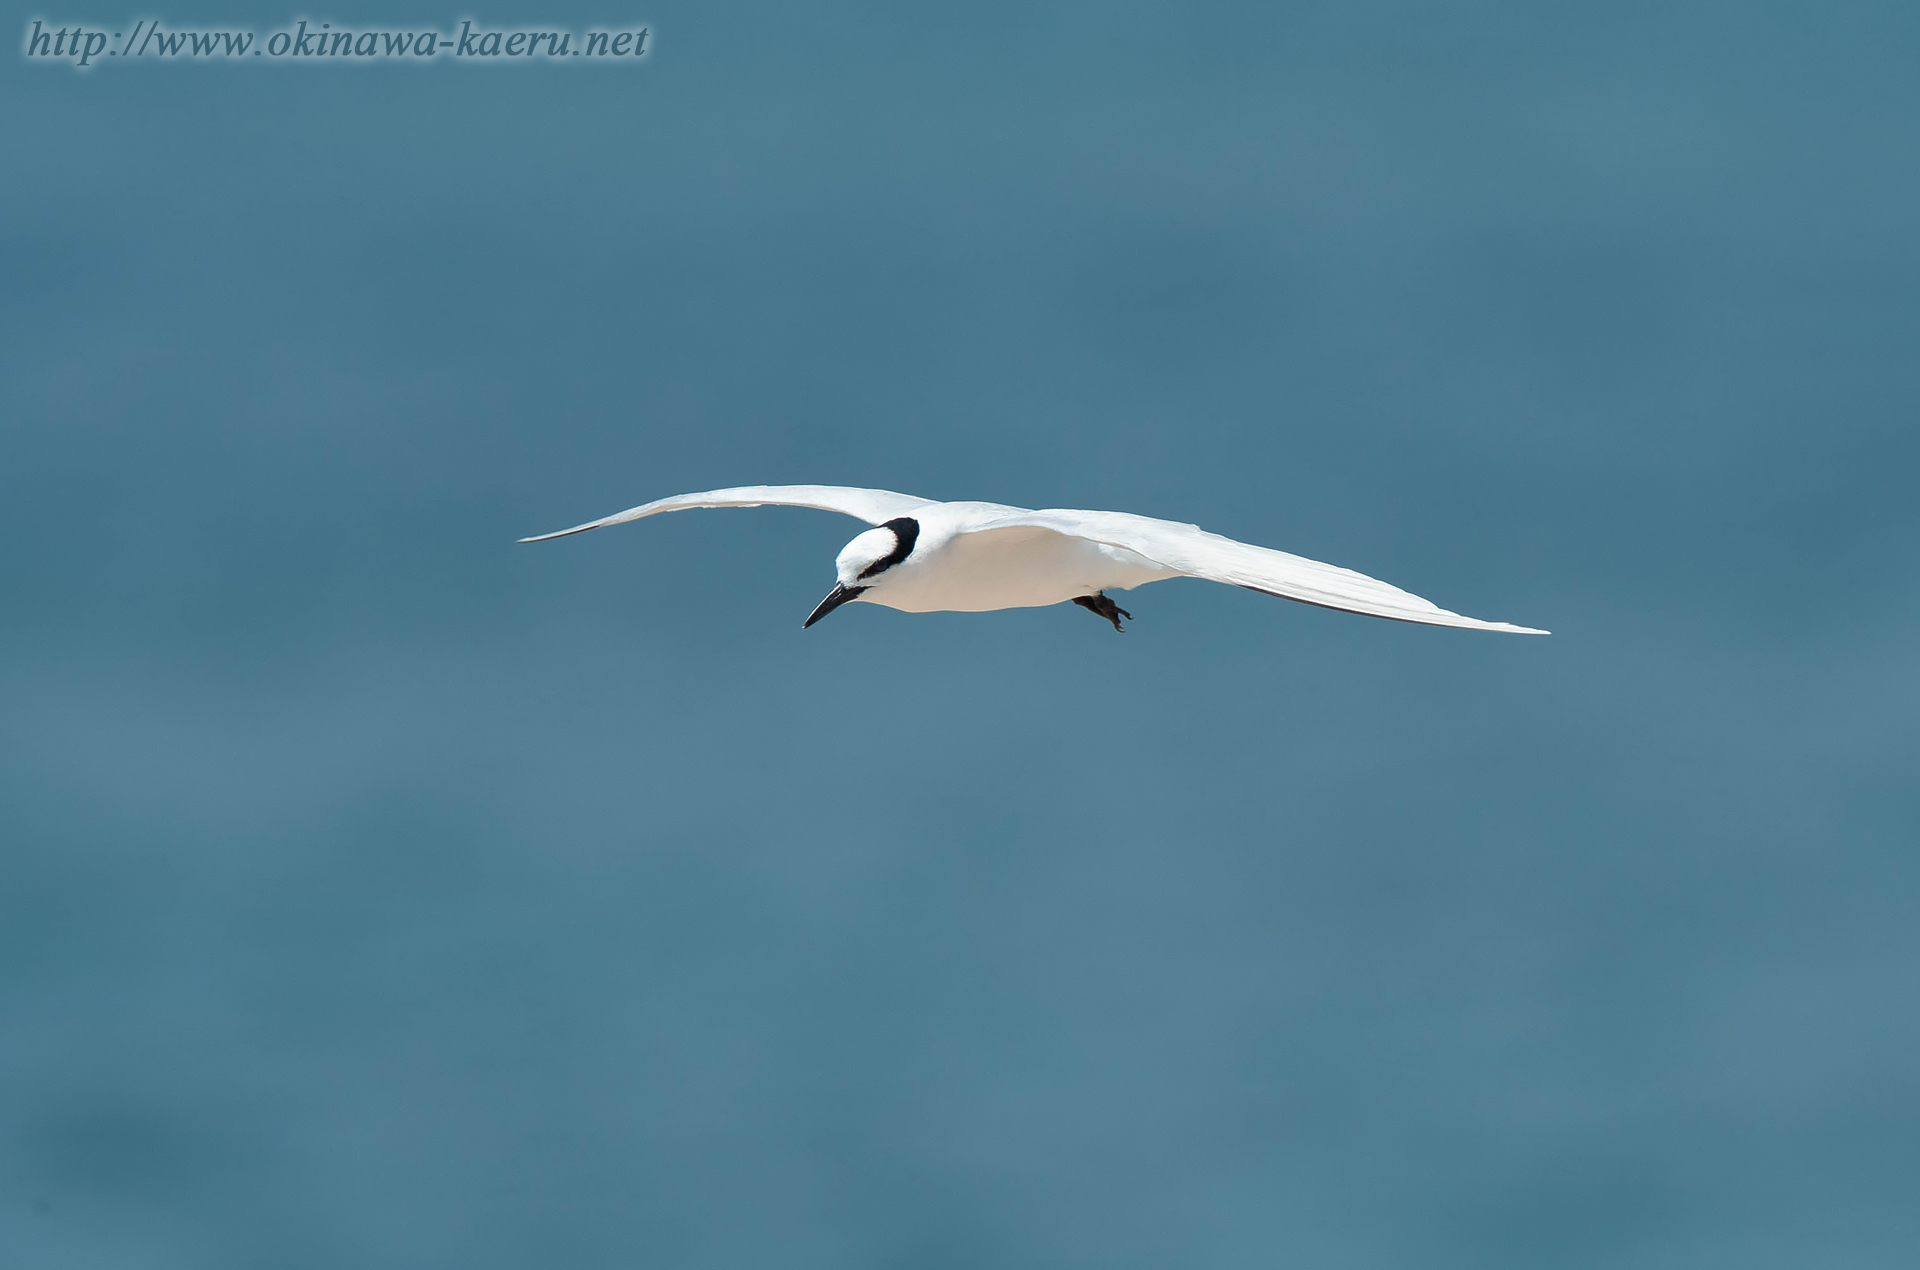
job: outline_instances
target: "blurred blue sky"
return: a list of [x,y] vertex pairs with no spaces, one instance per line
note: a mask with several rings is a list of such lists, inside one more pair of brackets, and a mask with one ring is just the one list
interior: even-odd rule
[[[0,604],[0,1249],[23,1267],[236,1267],[1911,1267],[1920,1256],[1920,933],[1916,933],[1920,324],[1920,9],[1888,3],[1057,5],[609,5],[475,12],[491,25],[652,26],[656,51],[640,66],[50,66],[0,58]],[[670,493],[750,482],[871,484],[924,495],[1158,514],[1363,570],[1467,613],[1554,629],[1531,641],[1373,622],[1187,581],[1134,592],[1125,639],[1076,609],[912,616],[860,605],[801,635],[855,521],[794,510],[687,514],[535,548],[512,541]],[[453,27],[464,13],[409,1],[303,12],[341,25]],[[214,5],[162,19],[267,30],[303,13]]]

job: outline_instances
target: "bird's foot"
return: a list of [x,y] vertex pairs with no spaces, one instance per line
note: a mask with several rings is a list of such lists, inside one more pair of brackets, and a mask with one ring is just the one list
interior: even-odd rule
[[1089,596],[1075,597],[1072,602],[1112,622],[1116,631],[1124,633],[1125,628],[1121,624],[1120,618],[1131,620],[1132,614],[1120,608],[1101,591]]

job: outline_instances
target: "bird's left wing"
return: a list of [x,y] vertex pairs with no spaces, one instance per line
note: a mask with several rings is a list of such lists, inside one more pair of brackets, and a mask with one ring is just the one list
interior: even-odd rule
[[1471,618],[1445,610],[1418,596],[1358,572],[1206,532],[1192,525],[1118,512],[1074,510],[1042,510],[996,518],[979,529],[1038,527],[1129,550],[1173,571],[1190,576],[1230,584],[1313,605],[1408,622],[1501,632],[1547,634],[1537,629]]
[[749,507],[766,505],[795,506],[842,513],[877,525],[930,505],[935,501],[883,490],[810,485],[738,487],[669,497],[564,530],[518,540],[523,543],[542,541],[611,525],[620,524],[658,514],[696,508]]

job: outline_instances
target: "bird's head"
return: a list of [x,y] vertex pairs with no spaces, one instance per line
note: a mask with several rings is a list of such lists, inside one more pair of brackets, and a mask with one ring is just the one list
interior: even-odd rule
[[803,623],[803,628],[810,626],[843,604],[860,597],[863,593],[884,582],[887,572],[906,561],[912,554],[920,533],[920,522],[910,517],[899,517],[858,535],[843,548],[836,560],[838,584]]

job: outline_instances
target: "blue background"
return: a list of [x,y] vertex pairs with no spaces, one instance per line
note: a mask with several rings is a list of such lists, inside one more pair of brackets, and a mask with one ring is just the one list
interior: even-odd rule
[[[1920,1262],[1917,436],[1920,395],[1920,8],[1870,3],[610,6],[481,11],[488,25],[652,26],[652,57],[617,67],[0,65],[0,1248],[28,1267],[1908,1267]],[[801,634],[855,521],[797,510],[687,514],[534,548],[512,542],[670,493],[750,482],[870,484],[934,497],[1137,510],[1364,570],[1469,614],[1553,628],[1531,640],[1372,622],[1185,580],[1130,593],[1126,637],[1074,608],[912,617],[860,604]],[[305,12],[340,25],[456,27],[463,13],[407,1]],[[267,31],[303,13],[215,6],[158,17]],[[11,14],[132,24],[102,8]]]

